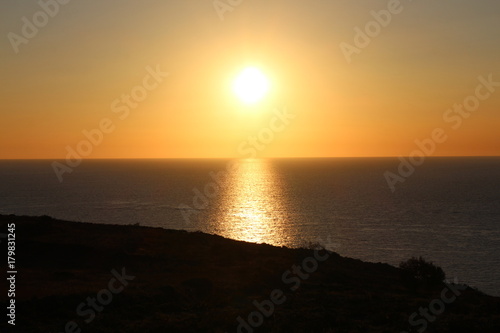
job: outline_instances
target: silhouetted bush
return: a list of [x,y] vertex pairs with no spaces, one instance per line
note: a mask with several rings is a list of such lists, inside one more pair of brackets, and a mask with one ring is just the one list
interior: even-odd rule
[[315,242],[310,241],[306,242],[303,242],[303,244],[300,248],[311,250],[324,250],[325,248],[325,246],[318,242]]
[[445,274],[443,270],[439,267],[435,265],[431,262],[427,262],[421,257],[417,258],[413,257],[412,258],[399,264],[399,268],[403,271],[401,277],[404,284],[411,288],[425,287],[430,286],[434,286],[438,285],[443,282],[445,278]]

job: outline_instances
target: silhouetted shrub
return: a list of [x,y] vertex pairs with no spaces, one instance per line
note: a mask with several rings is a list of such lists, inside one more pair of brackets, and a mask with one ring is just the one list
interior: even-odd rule
[[431,262],[427,262],[421,257],[417,258],[413,257],[412,258],[399,264],[399,267],[402,271],[401,276],[403,283],[409,287],[414,288],[439,285],[445,278],[445,274],[443,270],[439,267],[435,265]]
[[318,242],[316,242],[308,241],[306,245],[304,247],[305,249],[318,250],[324,250],[325,248],[325,246]]

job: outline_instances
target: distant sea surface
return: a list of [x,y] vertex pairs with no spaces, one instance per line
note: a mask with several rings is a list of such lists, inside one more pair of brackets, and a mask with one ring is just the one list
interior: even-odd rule
[[395,265],[413,256],[421,256],[443,268],[449,279],[457,278],[459,283],[466,283],[488,294],[500,296],[500,158],[489,157],[457,158],[428,157],[404,182],[397,183],[393,193],[384,177],[386,170],[397,174],[398,158],[267,159],[243,160],[204,159],[130,160],[85,160],[59,181],[49,160],[0,160],[0,214],[47,215],[60,219],[97,223],[134,224],[174,229],[199,230],[241,240],[294,247],[317,241],[342,255],[373,262],[383,262]]

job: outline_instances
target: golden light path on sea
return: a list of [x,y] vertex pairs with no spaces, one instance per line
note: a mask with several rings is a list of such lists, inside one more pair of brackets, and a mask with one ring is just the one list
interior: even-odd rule
[[226,184],[223,188],[220,205],[215,211],[215,215],[211,222],[217,224],[215,227],[220,235],[234,239],[258,243],[267,243],[275,245],[286,244],[290,238],[289,230],[286,226],[286,207],[283,202],[283,195],[279,180],[270,163],[264,159],[246,159],[238,161],[238,167],[232,170],[228,176]]

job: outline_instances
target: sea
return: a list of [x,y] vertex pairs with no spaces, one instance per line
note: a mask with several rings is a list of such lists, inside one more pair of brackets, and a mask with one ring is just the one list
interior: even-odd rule
[[196,230],[244,241],[291,247],[309,246],[318,243],[341,255],[372,262],[382,262],[397,266],[401,261],[420,256],[443,268],[449,280],[470,285],[489,295],[500,296],[500,157],[429,157],[413,165],[407,158],[308,158],[286,159],[171,159],[83,160],[80,164],[49,160],[0,160],[0,214],[40,216],[45,215],[60,219],[93,223],[128,225],[133,224],[171,229]]

